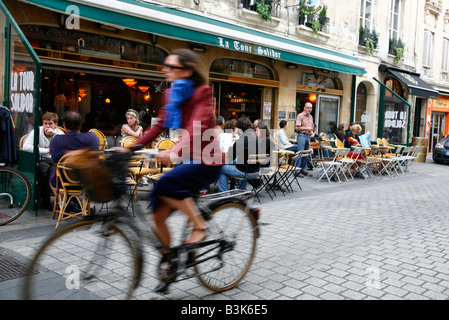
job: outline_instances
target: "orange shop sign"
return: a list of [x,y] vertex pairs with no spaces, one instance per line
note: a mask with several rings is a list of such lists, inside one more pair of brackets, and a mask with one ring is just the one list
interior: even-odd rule
[[449,112],[449,97],[443,97],[441,96],[437,99],[429,99],[428,104],[428,110],[436,111]]

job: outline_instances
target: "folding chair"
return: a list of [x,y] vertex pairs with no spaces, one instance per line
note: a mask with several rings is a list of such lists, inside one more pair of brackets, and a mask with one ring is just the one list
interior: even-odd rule
[[303,168],[302,167],[298,167],[294,164],[297,162],[301,163],[300,158],[306,158],[311,157],[313,150],[309,149],[310,150],[303,150],[296,152],[294,156],[292,157],[291,162],[289,166],[285,172],[282,178],[286,187],[287,190],[291,190],[291,192],[293,192],[293,188],[291,186],[294,180],[296,182],[302,192],[302,188],[299,182],[298,178],[295,174],[295,172],[301,172]]
[[323,159],[322,155],[320,142],[311,142],[310,141],[309,146],[312,151],[311,155],[311,163],[313,168],[315,168],[318,166],[318,162],[322,161]]
[[[269,184],[273,177],[271,170],[271,166],[269,167],[261,167],[259,173],[258,177],[250,179],[248,179],[245,173],[245,177],[248,182],[251,186],[255,196],[260,203],[260,199],[258,195],[261,191],[265,189],[272,200],[273,200],[270,190]],[[252,154],[254,155],[249,155],[247,163],[249,165],[253,164],[257,164],[261,165],[270,164],[271,159],[269,154]],[[255,181],[260,181],[254,186],[254,181]]]
[[357,170],[356,174],[357,174],[365,179],[372,178],[373,182],[375,179],[374,171],[377,164],[377,158],[378,148],[372,148],[365,152],[365,156],[364,158],[360,158],[360,156],[357,160]]
[[[56,192],[52,217],[54,219],[57,213],[58,215],[58,219],[55,228],[56,230],[59,226],[61,221],[70,218],[75,218],[82,219],[78,216],[82,216],[90,214],[90,201],[83,186],[74,173],[72,168],[66,166],[65,163],[70,156],[70,154],[66,154],[58,161],[56,168]],[[68,212],[67,210],[68,204],[72,201],[80,206],[80,211],[76,212]]]
[[338,181],[341,182],[341,180],[338,173],[340,168],[343,164],[344,163],[337,161],[340,159],[347,157],[348,153],[349,153],[350,149],[346,148],[337,148],[332,161],[326,161],[320,162],[321,167],[322,169],[322,173],[318,180],[318,183],[324,177],[326,177],[329,183],[331,183],[331,179],[335,176],[337,176]]
[[355,173],[357,170],[357,161],[361,156],[364,151],[364,150],[361,146],[359,147],[355,147],[352,151],[352,157],[347,156],[337,160],[338,161],[342,163],[342,164],[339,169],[339,173],[341,173],[347,181],[348,181],[347,173],[351,179],[354,180],[353,172]]

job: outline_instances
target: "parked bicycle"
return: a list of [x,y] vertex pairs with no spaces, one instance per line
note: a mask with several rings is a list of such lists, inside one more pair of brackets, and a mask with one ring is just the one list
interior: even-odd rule
[[0,226],[7,224],[15,220],[26,210],[31,198],[31,187],[27,178],[20,172],[10,167],[0,166]]
[[[201,196],[195,199],[201,213],[208,222],[209,236],[202,242],[191,244],[182,244],[192,231],[192,225],[187,221],[177,226],[178,245],[171,248],[161,256],[159,252],[160,244],[143,212],[147,209],[147,204],[142,210],[136,209],[136,217],[121,208],[134,196],[123,192],[126,185],[126,174],[119,172],[129,160],[124,154],[108,154],[106,161],[100,162],[98,166],[106,166],[110,172],[114,172],[114,187],[119,186],[122,191],[115,201],[125,203],[108,209],[106,213],[86,216],[83,221],[68,226],[55,233],[39,247],[29,266],[23,288],[23,299],[49,298],[64,299],[87,299],[91,293],[107,298],[131,299],[135,291],[143,281],[142,276],[144,269],[148,266],[155,268],[159,278],[164,277],[164,283],[172,283],[197,277],[202,285],[213,291],[220,292],[234,288],[245,277],[254,259],[259,231],[258,220],[260,211],[252,206],[254,195],[251,191],[234,190],[226,193]],[[67,277],[66,281],[52,282],[51,287],[42,280],[46,271]],[[162,258],[155,261],[147,261],[144,265],[144,253],[155,254]],[[89,196],[95,201],[96,193],[88,188]],[[170,270],[164,270],[164,264],[170,260]],[[185,219],[183,215],[174,215],[174,219]],[[144,284],[153,287],[158,283]]]

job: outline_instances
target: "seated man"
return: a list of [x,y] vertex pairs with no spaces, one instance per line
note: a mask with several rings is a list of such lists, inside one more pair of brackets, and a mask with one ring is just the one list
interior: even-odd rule
[[[42,126],[39,127],[39,140],[38,144],[39,152],[39,178],[41,197],[40,203],[42,208],[49,209],[49,211],[52,207],[50,200],[49,172],[53,164],[49,149],[50,142],[55,135],[60,134],[65,134],[61,130],[57,128],[58,118],[57,114],[52,112],[46,112],[42,117]],[[34,130],[30,132],[30,133],[24,143],[23,150],[29,152],[34,152]]]
[[[221,173],[217,180],[218,190],[220,192],[229,190],[228,181],[229,176],[241,178],[256,179],[259,175],[259,164],[252,164],[248,165],[247,162],[249,155],[258,153],[258,149],[259,143],[257,135],[254,130],[251,121],[247,118],[243,117],[238,119],[236,127],[243,131],[243,135],[229,148],[228,155],[229,161],[234,161],[235,164],[227,164],[222,167]],[[242,181],[239,189],[246,190],[247,181]]]
[[92,132],[82,133],[80,131],[82,123],[82,116],[76,111],[70,110],[65,113],[63,120],[63,124],[66,131],[66,135],[58,135],[53,138],[50,143],[50,153],[54,164],[51,169],[50,174],[50,185],[53,191],[56,195],[56,165],[58,162],[67,151],[76,150],[83,148],[90,148],[94,150],[98,150],[99,144],[99,140],[96,134]]

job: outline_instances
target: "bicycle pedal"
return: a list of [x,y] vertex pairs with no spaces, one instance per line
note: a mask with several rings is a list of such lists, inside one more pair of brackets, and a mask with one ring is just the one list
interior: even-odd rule
[[169,292],[169,284],[163,283],[159,285],[154,289],[155,294],[156,293],[163,294],[168,294]]

